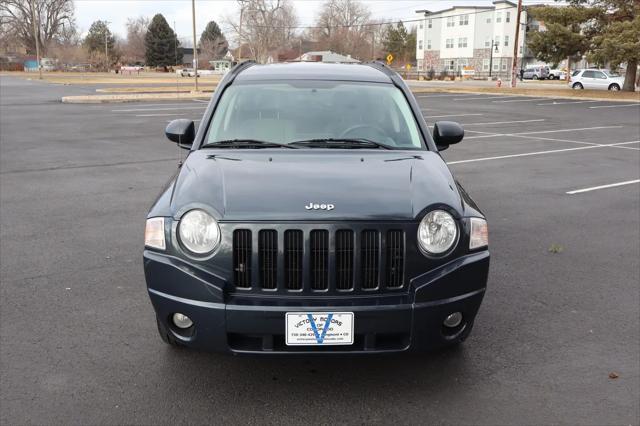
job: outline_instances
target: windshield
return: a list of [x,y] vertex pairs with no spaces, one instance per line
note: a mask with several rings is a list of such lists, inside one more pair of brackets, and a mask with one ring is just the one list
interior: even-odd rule
[[288,82],[273,82],[254,84],[235,84],[226,89],[217,107],[206,138],[206,146],[219,142],[249,140],[284,144],[311,140],[315,143],[306,147],[320,147],[321,140],[361,140],[381,144],[396,149],[420,149],[422,145],[417,126],[409,105],[402,92],[392,84],[301,80]]

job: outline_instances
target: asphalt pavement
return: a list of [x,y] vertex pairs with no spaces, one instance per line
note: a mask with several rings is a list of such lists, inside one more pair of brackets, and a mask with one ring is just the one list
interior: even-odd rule
[[443,153],[451,169],[489,218],[492,261],[489,286],[472,334],[461,348],[422,355],[355,358],[251,358],[178,350],[165,346],[157,335],[153,310],[147,297],[142,267],[143,231],[146,212],[184,154],[162,136],[168,119],[202,117],[206,103],[190,101],[92,105],[61,104],[60,96],[94,93],[94,86],[63,86],[2,76],[0,82],[0,424],[172,424],[176,423],[395,424],[640,424],[640,202],[640,174],[640,106],[629,103],[446,93],[418,95],[428,121],[451,120],[464,124],[466,139]]

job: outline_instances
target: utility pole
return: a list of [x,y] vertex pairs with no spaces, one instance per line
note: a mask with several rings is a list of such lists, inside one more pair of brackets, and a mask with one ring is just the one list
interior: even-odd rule
[[195,7],[195,0],[192,0],[192,16],[193,38],[193,60],[195,79],[195,91],[198,92],[198,64],[197,47],[196,30]]
[[37,60],[37,65],[39,73],[39,79],[42,80],[42,71],[40,54],[39,39],[39,32],[40,22],[36,23],[35,8],[35,3],[33,3],[31,8],[32,14],[33,29]]
[[374,61],[375,61],[375,33],[373,30],[371,33],[371,56],[372,56],[371,60]]
[[237,63],[240,63],[242,59],[241,60],[242,54],[242,26],[243,22],[244,2],[240,0],[239,0],[240,6],[240,17],[238,31],[239,45],[238,50],[238,54]]
[[112,22],[106,21],[104,21],[105,25],[105,58],[106,60],[105,64],[107,72],[109,72],[109,65],[108,46],[108,25]]
[[[514,88],[516,87],[516,75],[517,63],[519,44],[519,34],[521,29],[520,26],[522,7],[522,0],[518,0],[516,22],[515,27],[516,29],[515,34],[514,51],[512,64],[511,87]],[[524,48],[523,50],[523,59],[524,57]]]

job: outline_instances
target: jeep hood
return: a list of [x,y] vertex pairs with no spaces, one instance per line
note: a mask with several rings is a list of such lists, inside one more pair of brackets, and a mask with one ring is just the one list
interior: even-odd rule
[[[236,221],[337,220],[411,220],[427,207],[434,204],[446,204],[464,215],[464,204],[449,170],[438,154],[424,151],[383,151],[306,149],[294,150],[222,150],[204,149],[191,152],[176,179],[171,198],[171,214],[176,217],[186,210],[201,205],[209,206],[218,212],[222,220]],[[305,209],[310,203],[335,205],[333,210]]]

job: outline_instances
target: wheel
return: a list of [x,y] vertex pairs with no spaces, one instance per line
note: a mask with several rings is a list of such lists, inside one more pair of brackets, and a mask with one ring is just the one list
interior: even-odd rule
[[532,79],[534,80],[538,80],[538,76],[537,75],[533,75]]
[[614,83],[608,87],[608,90],[613,91],[618,91],[620,90],[620,86],[618,84]]
[[574,83],[572,86],[573,89],[577,90],[581,90],[583,89],[583,85],[580,83]]
[[180,347],[182,346],[175,338],[166,328],[162,322],[156,317],[157,322],[157,326],[158,332],[162,341],[171,346],[176,347]]

